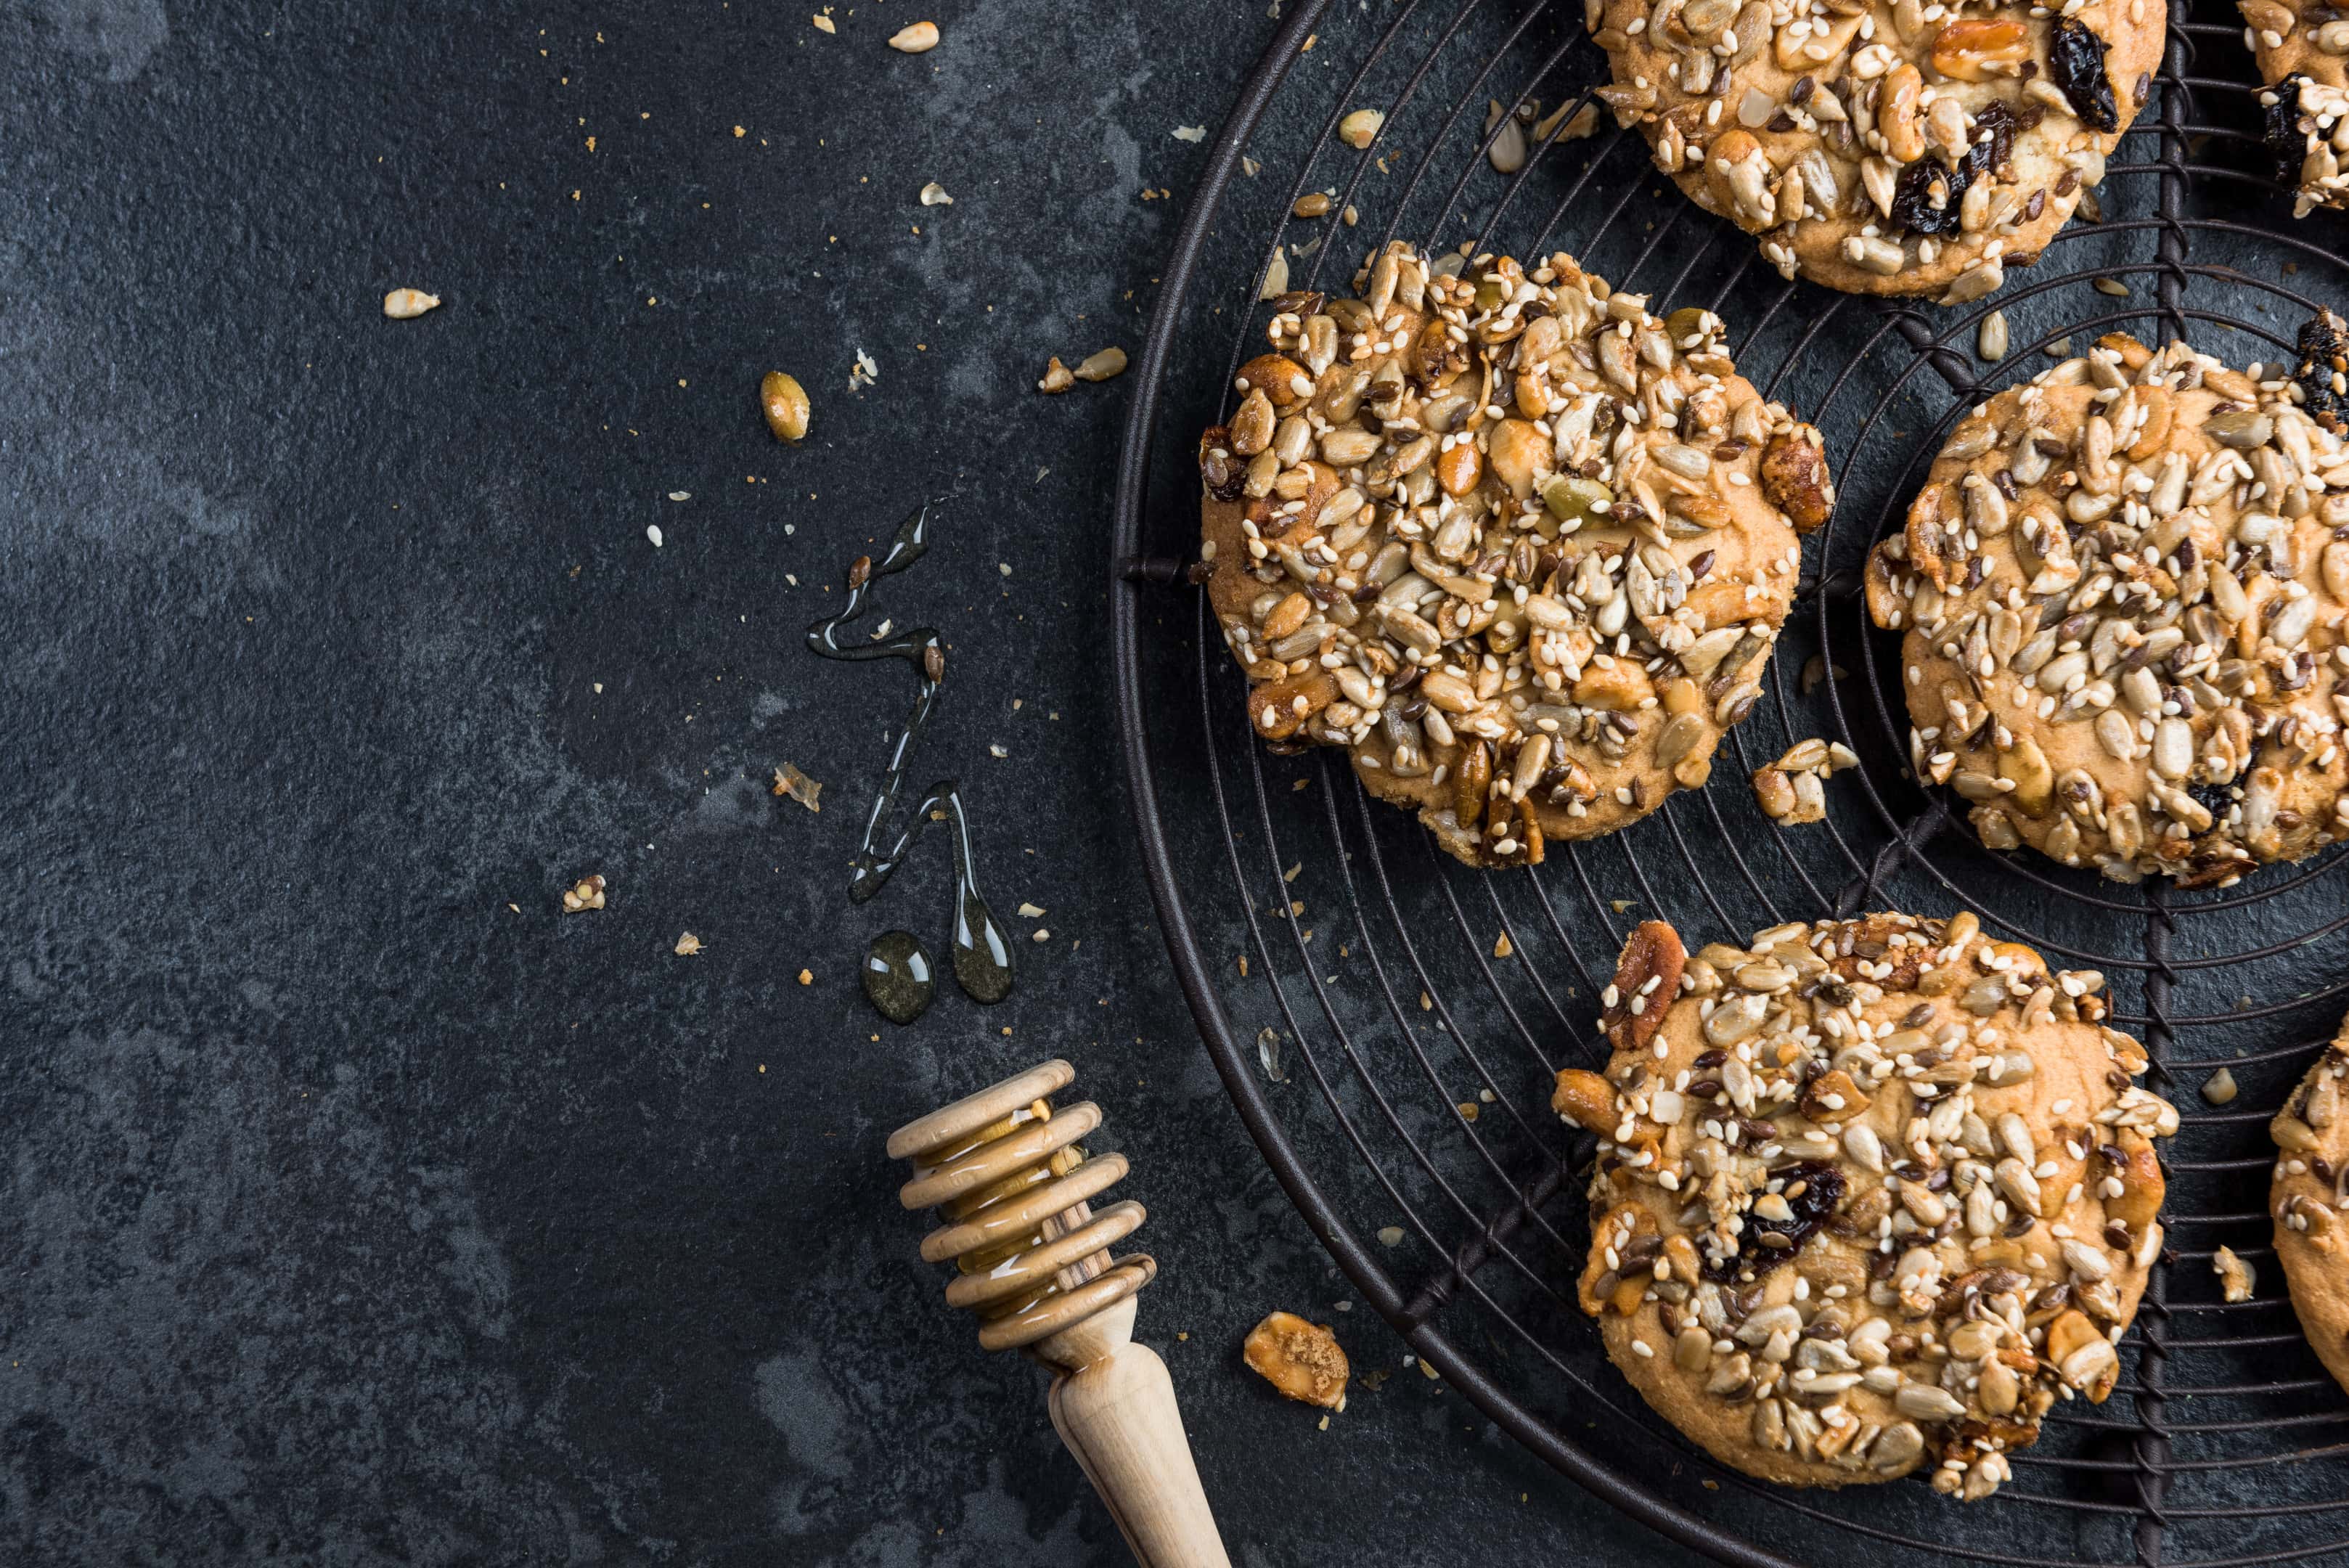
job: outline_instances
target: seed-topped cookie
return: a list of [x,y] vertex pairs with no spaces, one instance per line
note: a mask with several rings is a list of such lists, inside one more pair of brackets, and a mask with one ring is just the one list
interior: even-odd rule
[[2349,207],[2349,174],[2342,161],[2349,152],[2349,10],[2318,3],[2286,4],[2284,0],[2239,0],[2248,44],[2266,87],[2261,94],[2266,142],[2275,158],[2277,181],[2296,192],[2294,216],[2304,216],[2316,206]]
[[[1959,423],[1908,514],[1906,531],[1878,545],[1867,567],[1866,599],[1877,626],[1905,630],[1901,655],[1916,775],[1962,795],[1982,842],[1995,850],[2024,846],[2124,882],[2165,874],[2188,886],[2227,885],[2260,863],[2300,858],[2349,833],[2343,723],[2349,690],[2349,471],[2331,355],[2240,374],[2178,343],[2158,351],[2116,334],[2025,384],[2000,393]],[[2311,331],[2337,337],[2338,321],[2319,320]]]
[[1706,778],[1721,735],[1748,713],[1799,576],[1799,534],[1825,521],[1834,497],[1818,435],[1735,373],[1718,317],[1692,307],[1661,317],[1558,253],[1528,272],[1509,257],[1445,255],[1432,265],[1399,244],[1374,258],[1353,299],[1293,293],[1276,301],[1268,351],[1241,368],[1237,413],[1200,438],[1203,552],[1214,610],[1251,682],[1248,711],[1259,736],[1277,746],[1341,745],[1371,793],[1416,809],[1447,851],[1474,866],[1539,863],[1547,838],[1585,838],[1619,828]]
[[2349,1019],[2344,1019],[2340,1033],[2321,1054],[2270,1126],[2279,1154],[2272,1174],[2270,1206],[2275,1223],[2274,1243],[2292,1303],[2311,1345],[2333,1377],[2349,1390]]
[[2162,1242],[2163,1176],[2150,1140],[2176,1130],[2175,1108],[2131,1082],[2147,1064],[2138,1043],[2106,1027],[2100,974],[2052,972],[2030,948],[1987,940],[1970,913],[1943,921],[1882,913],[1850,921],[1785,925],[1688,957],[1669,924],[1643,923],[1626,943],[1600,1023],[1614,1049],[1606,1073],[1560,1072],[1553,1106],[1600,1138],[1589,1194],[1594,1240],[1578,1293],[1616,1365],[1652,1407],[1723,1462],[1767,1480],[1831,1487],[1889,1480],[1928,1466],[1935,1490],[1975,1500],[2008,1478],[2007,1452],[2034,1441],[2043,1412],[2071,1392],[2101,1402],[2116,1386],[2120,1340]]
[[1600,90],[1623,125],[1638,125],[1651,140],[1656,164],[1701,205],[1759,237],[1763,255],[1783,274],[1862,294],[1938,296],[1945,305],[1980,298],[2002,286],[2006,267],[2032,263],[2104,172],[2105,160],[2142,105],[2161,55],[2167,12],[2160,0],[2072,0],[2059,10],[2013,4],[1973,6],[1862,0],[1588,0],[1588,24],[1612,66],[1612,84]]

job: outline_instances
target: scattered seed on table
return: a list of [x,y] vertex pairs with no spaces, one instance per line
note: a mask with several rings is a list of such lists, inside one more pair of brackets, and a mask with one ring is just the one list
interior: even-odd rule
[[2206,1081],[2200,1091],[2206,1100],[2214,1105],[2224,1105],[2230,1103],[2237,1096],[2238,1087],[2230,1069],[2221,1067]]
[[819,13],[812,16],[812,25],[820,30],[829,35],[836,33],[836,27],[828,16]]
[[1340,121],[1339,135],[1346,144],[1358,150],[1367,149],[1378,136],[1383,125],[1383,113],[1371,109],[1358,109],[1348,114]]
[[646,534],[651,544],[657,548],[662,547],[664,543],[664,533],[657,524],[647,526]]
[[1129,361],[1123,348],[1112,346],[1087,357],[1072,372],[1078,379],[1096,382],[1107,380],[1123,372]]
[[1197,143],[1205,140],[1206,132],[1205,126],[1178,126],[1172,133],[1175,139],[1190,143]]
[[930,182],[924,186],[919,194],[920,203],[926,207],[953,204],[954,199],[937,182]]
[[1325,215],[1331,208],[1332,199],[1327,192],[1313,192],[1299,197],[1292,206],[1292,214],[1300,219],[1313,219]]
[[912,54],[925,53],[936,47],[940,41],[939,29],[934,22],[925,20],[911,25],[892,36],[888,42],[891,47],[904,53]]
[[2099,292],[2114,297],[2127,297],[2130,292],[2128,286],[2118,279],[2101,277],[2093,280],[2093,286]]
[[780,371],[769,371],[761,384],[761,405],[768,426],[776,438],[786,442],[796,442],[805,437],[810,425],[811,405],[807,393],[795,378]]
[[441,300],[438,296],[409,287],[391,289],[384,297],[383,311],[387,317],[394,319],[409,319],[416,317],[440,306]]

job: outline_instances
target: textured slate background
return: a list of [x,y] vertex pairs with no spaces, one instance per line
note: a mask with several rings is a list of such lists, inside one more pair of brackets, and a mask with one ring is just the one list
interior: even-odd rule
[[[1335,1320],[1360,1368],[1400,1368],[1400,1345],[1345,1293],[1241,1135],[1165,974],[1105,737],[1102,526],[1123,388],[1034,396],[1044,356],[1141,344],[1156,262],[1206,150],[1170,133],[1217,121],[1273,22],[1255,0],[1178,6],[862,0],[824,36],[796,9],[742,1],[581,8],[181,5],[157,0],[0,0],[0,863],[8,873],[0,1006],[0,1556],[23,1563],[1119,1563],[1123,1549],[1045,1425],[1035,1372],[979,1352],[920,1263],[879,1142],[901,1120],[1048,1054],[1073,1058],[1154,1214],[1143,1334],[1169,1357],[1235,1559],[1248,1564],[1450,1563],[1495,1553],[1669,1562],[1673,1552],[1551,1476],[1441,1387],[1405,1374],[1319,1429],[1237,1367],[1239,1336],[1275,1304]],[[916,774],[968,780],[998,913],[1030,899],[1018,992],[992,1011],[949,992],[906,1032],[868,1013],[853,967],[871,933],[905,923],[943,953],[948,878],[936,845],[873,908],[847,908],[844,860],[908,687],[901,670],[822,665],[798,645],[847,563],[925,493],[945,498],[933,558],[882,593],[881,613],[936,621],[954,643],[947,702]],[[750,389],[779,366],[810,386],[816,434],[786,452],[758,424]],[[785,759],[830,785],[821,816],[765,792]],[[559,917],[559,889],[591,871],[612,880],[607,911]],[[420,321],[385,322],[379,297],[407,285],[448,301]],[[881,40],[926,14],[947,45],[909,59]],[[882,377],[849,392],[860,347]]]

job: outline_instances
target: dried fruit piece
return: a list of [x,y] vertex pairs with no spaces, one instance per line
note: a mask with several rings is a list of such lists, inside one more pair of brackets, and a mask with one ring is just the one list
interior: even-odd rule
[[2289,188],[2299,185],[2307,151],[2307,137],[2301,125],[2300,95],[2304,77],[2296,72],[2283,78],[2260,95],[2262,104],[2262,140],[2274,161],[2273,176],[2277,182]]
[[810,426],[811,402],[803,388],[793,377],[780,371],[771,371],[762,379],[760,396],[762,414],[771,431],[781,441],[792,443],[803,439]]
[[1655,1035],[1677,994],[1687,955],[1674,927],[1661,920],[1648,920],[1637,926],[1624,944],[1600,1025],[1617,1050],[1642,1050]]
[[2337,434],[2349,433],[2349,394],[2344,394],[2344,382],[2349,382],[2349,323],[2329,309],[2322,310],[2302,326],[2297,337],[2301,359],[2293,376],[2303,395],[2302,409],[2316,422]]
[[1243,1350],[1245,1363],[1287,1397],[1337,1411],[1344,1409],[1350,1366],[1330,1327],[1312,1324],[1295,1314],[1278,1310],[1267,1315],[1247,1336]]
[[1754,1220],[1750,1233],[1758,1243],[1705,1262],[1702,1275],[1717,1283],[1729,1282],[1747,1272],[1756,1280],[1795,1258],[1808,1239],[1835,1216],[1847,1191],[1847,1178],[1836,1165],[1822,1161],[1805,1161],[1772,1174],[1784,1177],[1783,1197],[1791,1218],[1784,1220]]
[[1979,176],[1994,171],[2010,158],[2016,122],[2004,104],[1994,99],[1979,109],[1967,150],[1953,164],[1946,164],[1938,157],[1924,157],[1904,167],[1898,181],[1890,213],[1891,221],[1915,236],[1934,236],[1961,233],[1964,195]]
[[2106,70],[2106,43],[2085,24],[2068,16],[2058,19],[2049,39],[2050,74],[2082,122],[2093,129],[2108,133],[2118,130],[2119,119],[2115,94]]

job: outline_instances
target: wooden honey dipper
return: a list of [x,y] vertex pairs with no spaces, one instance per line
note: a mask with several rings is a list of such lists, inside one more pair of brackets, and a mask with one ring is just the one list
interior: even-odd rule
[[924,1260],[958,1265],[946,1299],[980,1315],[980,1345],[988,1350],[1019,1349],[1054,1370],[1047,1403],[1055,1428],[1101,1496],[1143,1568],[1230,1568],[1185,1438],[1170,1376],[1157,1354],[1131,1339],[1138,1293],[1155,1277],[1156,1262],[1144,1253],[1112,1259],[1107,1250],[1142,1226],[1147,1212],[1130,1199],[1094,1211],[1089,1203],[1125,1176],[1129,1162],[1116,1152],[1088,1159],[1077,1143],[1102,1125],[1102,1112],[1091,1102],[1055,1111],[1048,1098],[1074,1081],[1070,1064],[1054,1059],[910,1123],[890,1136],[887,1151],[916,1168],[899,1196],[907,1210],[939,1209],[946,1222],[920,1244]]

